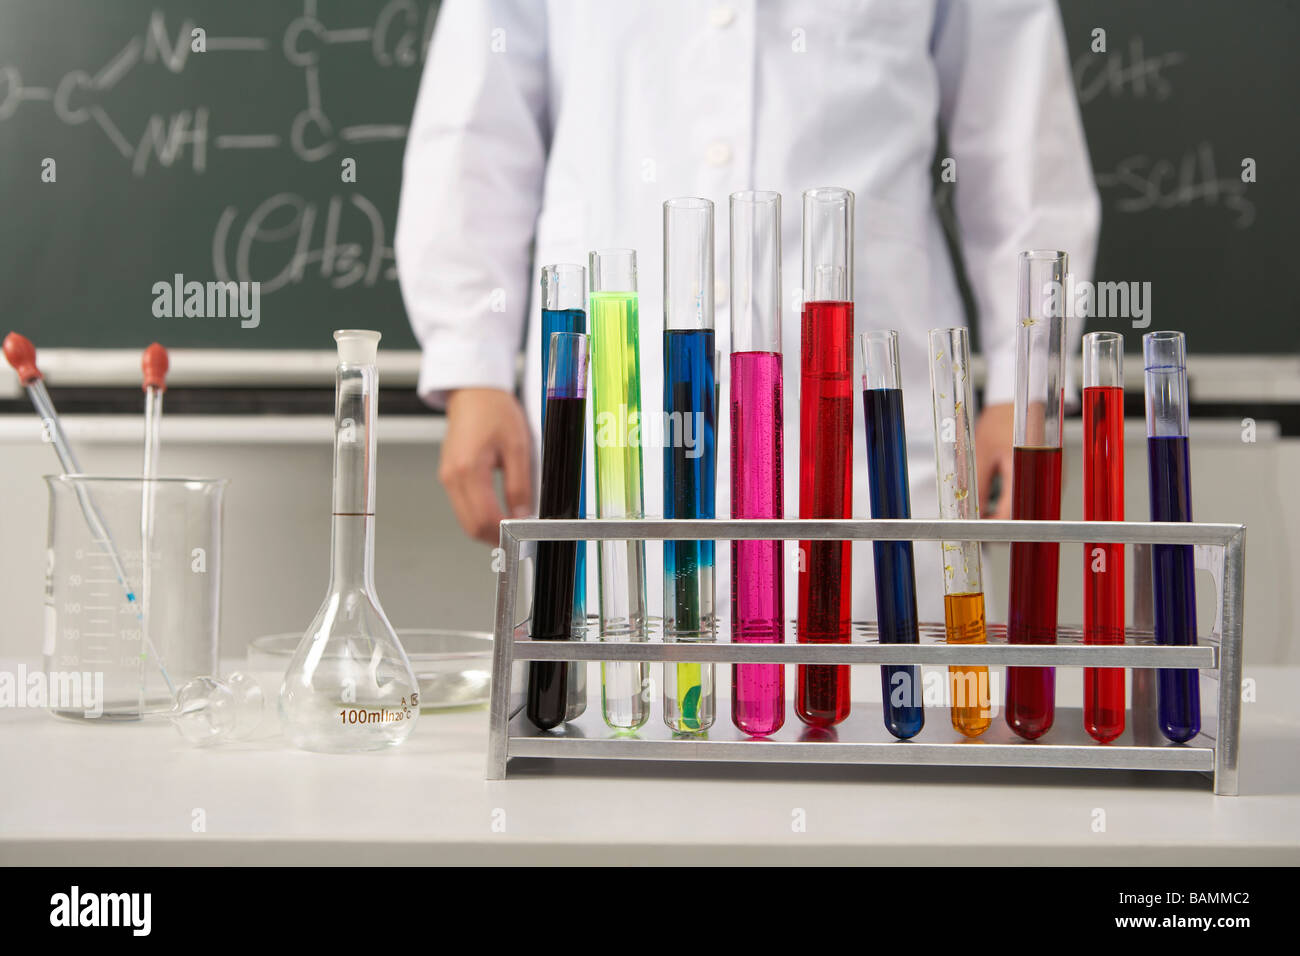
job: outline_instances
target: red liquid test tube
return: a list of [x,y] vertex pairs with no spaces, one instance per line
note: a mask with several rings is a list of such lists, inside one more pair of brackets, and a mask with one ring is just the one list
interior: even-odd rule
[[[853,334],[853,192],[838,188],[817,188],[803,194],[803,276],[804,302],[801,327],[800,476],[799,518],[842,519],[852,517]],[[800,643],[850,643],[851,553],[849,541],[823,540],[800,542],[797,638]],[[846,665],[798,665],[796,711],[801,720],[813,727],[828,727],[843,721],[850,711],[850,668]]]
[[[1068,256],[1060,251],[1027,251],[1020,255],[1012,491],[1012,518],[1023,520],[1060,520],[1064,361],[1064,295]],[[1013,644],[1054,644],[1056,640],[1059,564],[1058,542],[1013,542],[1010,551],[1010,575],[1008,641]],[[1050,731],[1054,718],[1055,669],[1046,667],[1007,667],[1006,721],[1016,735],[1033,740]]]
[[[1117,332],[1094,332],[1083,336],[1084,518],[1090,521],[1122,521],[1124,517],[1124,453],[1123,337]],[[1119,645],[1125,641],[1125,554],[1123,544],[1085,544],[1084,563],[1084,640],[1086,644]],[[1084,668],[1084,728],[1095,739],[1105,744],[1117,738],[1125,728],[1125,670],[1121,668],[1088,668]]]

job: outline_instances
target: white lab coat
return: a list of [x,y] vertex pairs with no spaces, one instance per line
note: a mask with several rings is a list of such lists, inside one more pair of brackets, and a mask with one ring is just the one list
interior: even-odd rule
[[[1079,279],[1090,277],[1100,214],[1054,0],[720,0],[715,4],[686,0],[447,0],[441,11],[410,130],[395,245],[404,300],[423,353],[419,393],[434,406],[457,386],[515,388],[517,350],[524,345],[522,393],[536,437],[540,419],[539,275],[544,263],[585,261],[595,247],[633,247],[639,255],[643,408],[661,408],[661,203],[674,196],[709,197],[716,206],[717,337],[724,410],[729,346],[727,196],[739,188],[777,189],[783,194],[786,515],[798,515],[800,230],[802,189],[843,186],[856,192],[856,327],[899,329],[914,516],[933,516],[937,511],[925,336],[930,328],[965,324],[953,267],[933,208],[930,167],[940,127],[956,169],[955,200],[965,267],[973,289],[988,372],[986,402],[1009,402],[1013,391],[1017,253],[1028,248],[1064,248]],[[922,620],[943,620],[938,547],[918,545],[917,570]],[[870,547],[854,550],[854,614],[875,618]],[[869,516],[862,409],[856,402],[854,516]],[[728,414],[719,414],[718,515],[728,516]],[[660,454],[651,447],[645,457],[646,512],[662,514]],[[658,549],[649,551],[651,613],[659,613]],[[719,614],[726,616],[727,552],[719,547]],[[794,614],[796,592],[791,549],[786,606]]]

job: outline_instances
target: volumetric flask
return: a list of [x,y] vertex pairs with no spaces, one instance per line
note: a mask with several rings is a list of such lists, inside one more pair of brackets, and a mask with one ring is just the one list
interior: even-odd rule
[[50,492],[43,653],[49,707],[58,715],[73,718],[133,719],[152,713],[169,714],[175,702],[164,675],[178,688],[193,678],[217,674],[220,594],[221,520],[225,479],[161,478],[148,481],[153,515],[149,533],[149,592],[140,591],[145,577],[142,541],[141,503],[146,483],[140,479],[63,475],[45,477]]

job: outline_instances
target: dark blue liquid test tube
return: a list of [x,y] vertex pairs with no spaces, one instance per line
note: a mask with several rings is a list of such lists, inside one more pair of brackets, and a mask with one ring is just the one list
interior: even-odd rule
[[[872,518],[911,518],[897,333],[893,331],[870,331],[861,336],[864,374],[863,396]],[[913,545],[910,541],[873,541],[878,626],[880,643],[919,643]],[[916,665],[881,665],[884,722],[891,734],[903,740],[919,734],[924,724],[920,668]]]
[[[1143,338],[1151,521],[1192,521],[1188,440],[1188,414],[1184,335],[1179,332],[1152,332]],[[1154,634],[1157,645],[1195,645],[1197,641],[1194,553],[1191,545],[1154,544],[1152,550]],[[1161,731],[1170,740],[1179,744],[1192,739],[1201,731],[1199,673],[1194,669],[1162,668],[1157,671],[1158,718]]]

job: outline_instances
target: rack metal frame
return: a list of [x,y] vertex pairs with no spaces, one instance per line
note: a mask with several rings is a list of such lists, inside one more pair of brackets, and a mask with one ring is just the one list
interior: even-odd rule
[[[487,779],[503,780],[513,757],[973,766],[1172,770],[1210,774],[1216,795],[1237,794],[1241,703],[1245,542],[1245,525],[1196,523],[878,519],[557,520],[524,519],[501,522]],[[1059,628],[1057,645],[1005,644],[1005,629],[991,624],[987,645],[941,643],[942,626],[923,627],[932,643],[886,644],[861,641],[874,629],[856,624],[854,644],[669,643],[651,631],[645,641],[532,641],[527,623],[514,620],[525,543],[543,540],[693,540],[916,540],[1134,545],[1135,623],[1123,645],[1084,645],[1078,629]],[[1060,709],[1056,726],[1036,742],[1015,738],[999,720],[980,738],[966,739],[928,725],[916,739],[900,741],[869,725],[880,725],[879,712],[837,729],[851,740],[749,738],[732,728],[726,714],[703,737],[677,737],[649,726],[632,736],[605,728],[597,714],[578,732],[540,731],[523,717],[521,680],[514,665],[534,660],[820,664],[1015,665],[1066,667],[1122,667],[1134,669],[1127,731],[1114,743],[1100,744],[1083,734],[1076,711]],[[1150,544],[1202,545],[1220,550],[1223,571],[1218,603],[1218,628],[1197,646],[1156,646],[1150,631]],[[1218,683],[1214,724],[1185,745],[1170,744],[1155,729],[1155,668],[1189,668]]]

